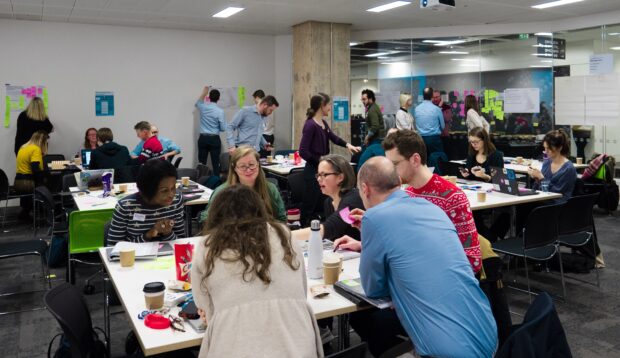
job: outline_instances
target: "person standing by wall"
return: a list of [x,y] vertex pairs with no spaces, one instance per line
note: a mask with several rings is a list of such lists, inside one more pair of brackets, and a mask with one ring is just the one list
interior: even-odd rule
[[400,107],[396,114],[396,128],[400,130],[401,129],[407,129],[414,130],[414,119],[409,110],[412,105],[412,96],[407,93],[402,93],[399,99],[400,103]]
[[256,105],[245,107],[236,113],[232,121],[227,127],[227,134],[228,150],[231,155],[237,147],[243,145],[248,145],[252,147],[259,153],[262,149],[269,151],[273,150],[271,143],[267,142],[263,136],[264,122],[265,118],[269,116],[279,107],[279,103],[274,96],[269,95],[264,98]]
[[421,135],[426,146],[429,159],[434,152],[444,152],[443,144],[441,140],[440,135],[445,126],[443,114],[440,108],[431,102],[434,91],[432,87],[428,87],[423,90],[423,102],[416,107],[414,113],[416,119],[416,123],[417,132]]
[[53,127],[47,115],[43,100],[38,97],[34,97],[27,106],[26,110],[20,113],[17,120],[17,129],[15,139],[14,150],[17,157],[18,152],[22,145],[29,141],[34,133],[40,130],[44,131],[48,134],[53,131]]
[[465,101],[466,121],[468,132],[475,128],[479,127],[484,129],[490,135],[490,125],[486,120],[480,113],[477,98],[473,95],[467,95]]
[[[195,105],[198,109],[200,113],[200,135],[198,141],[198,161],[206,166],[209,155],[211,155],[211,161],[213,173],[219,174],[221,170],[220,165],[221,141],[219,133],[226,131],[227,125],[223,110],[217,104],[220,98],[220,92],[215,89],[209,91],[209,87],[205,86],[200,96]],[[208,93],[210,103],[206,104],[204,100]]]
[[366,113],[366,118],[367,134],[364,140],[364,143],[367,147],[375,142],[380,142],[385,136],[386,131],[384,125],[383,116],[380,108],[376,103],[375,93],[369,89],[364,89],[362,92],[362,96],[361,100],[365,107]]

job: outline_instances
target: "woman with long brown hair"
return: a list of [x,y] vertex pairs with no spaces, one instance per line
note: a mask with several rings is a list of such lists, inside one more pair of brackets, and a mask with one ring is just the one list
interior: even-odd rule
[[[278,189],[274,184],[267,181],[265,175],[262,170],[259,159],[259,153],[253,148],[249,146],[239,146],[233,153],[230,158],[230,163],[226,182],[216,188],[210,199],[211,201],[224,189],[229,186],[240,184],[247,186],[251,188],[258,193],[265,203],[268,214],[279,221],[286,222],[286,216],[285,206]],[[211,210],[211,205],[201,214],[201,221],[206,220]]]
[[[16,174],[14,183],[14,187],[17,192],[23,194],[32,194],[36,185],[41,185],[41,178],[37,174],[41,173],[43,169],[43,157],[47,154],[48,142],[48,133],[44,131],[36,131],[31,137],[29,141],[22,145],[19,149],[16,160]],[[19,215],[19,219],[28,219],[30,211],[32,207],[32,198],[25,197],[20,199],[20,205],[22,209]]]
[[89,149],[93,150],[97,148],[99,145],[97,133],[98,132],[96,128],[91,128],[86,129],[84,140],[83,148],[85,149]]
[[465,99],[466,125],[467,123],[468,132],[475,128],[481,128],[485,129],[490,134],[490,126],[486,119],[482,116],[478,106],[478,102],[477,98],[473,95],[468,95]]
[[24,143],[28,142],[34,133],[38,131],[43,131],[48,134],[53,131],[53,127],[47,115],[43,100],[38,97],[34,97],[27,106],[26,110],[20,113],[17,120],[17,127],[15,139],[14,150],[16,155]]
[[302,253],[291,240],[290,233],[284,224],[277,222],[267,212],[264,201],[256,191],[244,185],[233,185],[223,189],[210,204],[210,214],[203,228],[203,237],[195,249],[191,274],[194,301],[208,327],[200,349],[200,357],[263,357],[267,356],[290,357],[315,357],[323,355],[322,348],[314,315],[306,300],[306,278]]
[[469,139],[468,155],[465,168],[460,168],[461,174],[465,179],[479,180],[488,182],[491,181],[491,167],[496,167],[503,168],[503,153],[495,148],[487,131],[481,127],[476,127],[469,131]]

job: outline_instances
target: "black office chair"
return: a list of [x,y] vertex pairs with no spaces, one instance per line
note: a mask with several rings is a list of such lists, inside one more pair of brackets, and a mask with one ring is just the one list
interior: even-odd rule
[[[97,327],[93,327],[91,316],[86,303],[83,297],[75,287],[68,283],[64,283],[47,292],[44,298],[44,302],[48,310],[56,319],[60,325],[63,332],[62,334],[69,344],[71,357],[108,357],[109,340],[104,331]],[[48,347],[48,356],[50,358],[52,346],[55,340],[60,334],[54,336]],[[100,340],[98,331],[102,333],[104,341]]]
[[533,209],[528,217],[522,232],[521,237],[516,237],[498,241],[492,244],[492,247],[495,252],[517,257],[523,258],[527,283],[527,290],[531,303],[531,292],[527,262],[528,259],[538,261],[546,261],[551,259],[557,254],[559,259],[559,263],[563,295],[562,298],[566,298],[566,293],[562,263],[561,253],[558,242],[558,224],[559,216],[562,204],[555,204],[553,205],[541,206]]
[[339,352],[326,356],[326,358],[365,358],[367,354],[368,350],[367,343],[363,342],[359,344],[348,348]]
[[522,324],[512,326],[512,333],[496,353],[495,358],[547,357],[551,356],[556,357],[572,357],[565,333],[551,298],[547,293],[541,292],[527,310]]
[[175,168],[179,168],[179,166],[183,158],[182,156],[178,156],[178,157],[174,159],[174,163],[173,164]]
[[213,175],[213,171],[207,165],[200,163],[198,163],[196,167],[196,169],[198,172],[198,178],[203,177],[208,176],[206,177]]
[[[222,178],[223,181],[225,181],[227,176],[230,164],[230,154],[227,152],[222,152],[220,155],[220,173],[219,173]],[[214,174],[218,175],[218,172]]]
[[74,174],[65,174],[62,178],[62,200],[61,198],[63,208],[67,209],[75,207],[75,203],[70,194],[70,187],[77,187],[77,182]]
[[2,216],[2,230],[4,230],[4,226],[6,221],[7,212],[9,200],[15,199],[28,198],[32,200],[33,196],[33,193],[25,194],[17,192],[14,187],[9,184],[8,178],[4,170],[0,169],[0,202],[5,201],[4,208]]
[[189,177],[191,181],[192,181],[196,182],[198,178],[198,170],[197,170],[193,168],[180,168],[178,169],[177,170],[177,179],[181,179],[183,177]]
[[303,193],[305,189],[305,180],[303,172],[296,172],[291,174],[287,177],[288,185],[288,199],[287,208],[300,208],[303,200]]
[[[17,257],[33,255],[37,255],[41,258],[42,274],[42,278],[44,286],[49,286],[45,288],[51,288],[51,284],[48,265],[47,265],[45,255],[47,251],[47,245],[45,241],[41,240],[28,240],[22,241],[4,243],[0,243],[0,259],[7,259]],[[0,312],[0,316],[11,313],[25,312],[43,309],[43,307],[38,307],[27,310],[21,310],[4,312]],[[0,293],[0,297],[36,292],[39,291],[30,291],[26,292],[22,292]]]
[[[47,187],[43,186],[39,186],[35,188],[34,195],[34,200],[35,206],[33,211],[34,213],[34,221],[37,222],[37,217],[38,208],[42,209],[46,222],[49,227],[48,231],[48,235],[60,235],[68,233],[68,216],[61,203],[54,200],[53,196]],[[37,228],[35,224],[34,235],[36,237]]]
[[[593,208],[597,201],[599,194],[588,194],[590,195],[575,196],[569,199],[564,205],[560,212],[559,227],[558,226],[559,234],[558,241],[560,245],[574,249],[579,249],[594,261],[596,260],[596,255],[600,252],[597,243],[593,217]],[[595,265],[596,276],[597,280],[596,285],[600,288],[600,281],[598,269]],[[571,276],[570,277],[581,282],[590,283]],[[585,245],[591,244],[591,251]]]

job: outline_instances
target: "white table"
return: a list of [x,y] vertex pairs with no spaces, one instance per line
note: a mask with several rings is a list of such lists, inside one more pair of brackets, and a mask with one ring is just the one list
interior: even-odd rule
[[262,163],[261,166],[264,171],[284,178],[289,175],[292,170],[301,168],[302,170],[305,166],[305,161],[302,161],[300,165],[296,165],[291,162],[287,160],[283,162],[275,164],[266,164]]
[[[506,163],[504,165],[505,168],[513,170],[515,173],[527,175],[529,166],[540,170],[542,167],[542,162],[537,160],[531,160],[531,164],[529,165]],[[579,164],[573,163],[574,167],[578,170],[584,169],[589,166],[586,164]],[[463,166],[466,164],[466,160],[452,160],[449,162]],[[504,159],[510,159],[512,158],[506,157]]]
[[[508,206],[512,206],[527,203],[556,199],[562,197],[561,194],[550,192],[544,192],[538,191],[536,195],[519,196],[507,194],[493,190],[493,184],[476,181],[471,181],[459,179],[456,185],[464,190],[462,191],[467,195],[472,211],[488,209]],[[487,191],[485,202],[479,202],[477,198],[477,194],[476,190],[466,189],[471,186],[479,187],[483,190]]]
[[[167,285],[168,280],[174,280],[176,275],[173,263],[174,257],[169,255],[171,264],[166,267],[166,262],[160,262],[152,260],[137,261],[133,268],[122,268],[118,261],[112,262],[108,260],[106,248],[100,248],[99,253],[106,271],[120,300],[143,351],[146,356],[201,345],[203,334],[195,331],[189,324],[185,322],[185,332],[178,332],[171,329],[159,330],[151,329],[145,326],[143,320],[138,319],[138,314],[145,310],[144,295],[142,291],[144,284],[154,281],[160,281]],[[312,298],[308,289],[308,302],[312,308],[317,319],[338,316],[339,324],[342,328],[339,332],[340,337],[339,342],[343,350],[348,343],[348,322],[346,314],[359,310],[356,305],[334,291],[333,286],[329,286],[330,294],[326,297],[319,299]],[[344,261],[341,278],[359,278],[359,258]],[[109,338],[109,309],[107,301],[104,308],[105,330]],[[174,242],[184,243],[189,242],[196,243],[200,238],[194,237],[187,239],[180,239]],[[322,280],[312,280],[308,279],[308,288],[317,284],[323,284]],[[179,308],[175,307],[171,309],[171,313],[177,315]]]

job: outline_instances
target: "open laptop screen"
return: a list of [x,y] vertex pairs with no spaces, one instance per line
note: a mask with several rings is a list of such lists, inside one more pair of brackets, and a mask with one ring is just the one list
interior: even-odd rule
[[82,165],[85,169],[89,168],[90,161],[91,157],[91,154],[92,150],[88,149],[82,149],[81,152]]

